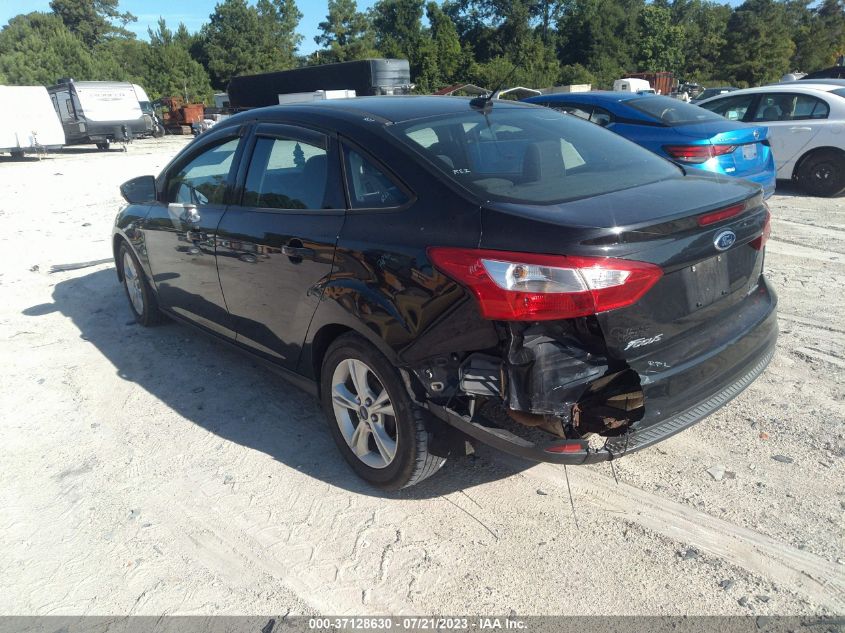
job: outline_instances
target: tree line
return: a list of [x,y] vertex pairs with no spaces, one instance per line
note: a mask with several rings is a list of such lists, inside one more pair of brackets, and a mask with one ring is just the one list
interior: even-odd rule
[[82,80],[121,80],[141,84],[153,98],[175,95],[208,101],[214,91],[223,91],[232,76],[374,57],[408,58],[417,92],[429,92],[459,81],[491,88],[510,73],[509,84],[536,87],[583,83],[606,89],[614,80],[636,71],[673,71],[677,77],[706,84],[756,85],[777,80],[785,73],[798,70],[810,71],[829,66],[845,51],[845,0],[746,0],[736,8],[710,0],[449,0],[378,0],[370,10],[360,11],[355,0],[330,0],[315,43],[321,48],[308,56],[298,53],[304,37],[297,30],[302,17],[295,0],[220,0],[204,25],[193,34],[181,23],[172,28],[161,18],[155,29],[148,29],[149,41],[138,38],[126,28],[136,17],[120,10],[119,0],[51,0],[50,11],[16,15],[0,31],[0,83],[14,85],[50,85],[62,76]]

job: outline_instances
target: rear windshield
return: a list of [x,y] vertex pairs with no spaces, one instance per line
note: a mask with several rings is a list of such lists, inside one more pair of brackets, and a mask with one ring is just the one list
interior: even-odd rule
[[445,115],[389,126],[392,133],[426,157],[446,175],[483,199],[540,204],[549,204],[611,192],[678,176],[680,172],[677,167],[635,144],[594,124],[545,108],[495,108],[486,114],[468,107],[466,113]]
[[842,89],[838,89],[830,91],[833,94],[837,95],[841,97],[845,97],[845,88],[840,88]]
[[625,104],[637,110],[653,117],[666,125],[672,126],[711,121],[724,120],[721,116],[715,114],[696,105],[668,97],[656,96],[626,100]]

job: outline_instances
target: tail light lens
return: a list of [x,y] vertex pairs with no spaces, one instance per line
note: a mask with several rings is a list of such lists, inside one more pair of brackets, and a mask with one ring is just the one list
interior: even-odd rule
[[652,264],[619,259],[533,254],[488,250],[432,247],[428,249],[430,259],[438,269],[473,292],[479,303],[482,317],[493,320],[526,321],[565,319],[590,315],[631,305],[638,301],[661,277],[663,272],[660,267]]
[[731,153],[736,150],[737,145],[669,145],[662,147],[673,159],[684,162],[695,164],[703,163],[714,157]]
[[760,251],[763,249],[771,234],[771,213],[767,205],[766,208],[766,212],[762,234],[749,244],[756,250]]

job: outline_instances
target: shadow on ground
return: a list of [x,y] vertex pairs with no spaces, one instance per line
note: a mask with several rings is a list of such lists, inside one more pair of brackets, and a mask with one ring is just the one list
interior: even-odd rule
[[488,450],[479,457],[474,456],[449,460],[441,471],[418,486],[396,493],[387,493],[369,486],[354,475],[335,446],[317,400],[289,384],[259,363],[204,334],[189,327],[171,322],[154,328],[143,328],[135,323],[112,267],[56,283],[53,293],[53,302],[32,306],[22,312],[34,319],[57,311],[68,317],[79,331],[80,339],[95,346],[110,362],[119,376],[138,385],[181,416],[227,440],[267,454],[290,467],[313,477],[356,493],[389,498],[432,498],[510,476],[531,464],[499,464]]

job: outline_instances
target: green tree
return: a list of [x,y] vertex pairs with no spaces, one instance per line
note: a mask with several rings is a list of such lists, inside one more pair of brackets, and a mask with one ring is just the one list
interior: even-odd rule
[[783,4],[774,0],[747,0],[736,9],[729,20],[723,59],[723,63],[726,73],[740,83],[753,86],[777,80],[789,70],[790,63],[795,47],[787,25],[786,10]]
[[297,49],[303,38],[297,31],[302,15],[294,0],[258,0],[256,7],[261,31],[260,59],[260,68],[265,71],[285,70],[296,66],[297,62],[296,55]]
[[143,80],[139,82],[153,99],[172,96],[179,96],[191,102],[209,101],[212,93],[209,77],[202,65],[192,58],[189,52],[191,37],[182,23],[175,33],[170,30],[163,18],[159,18],[157,29],[148,31],[150,41],[144,65],[145,74]]
[[430,58],[423,32],[422,21],[424,0],[379,0],[371,9],[370,16],[374,31],[376,46],[379,53],[385,57],[408,59],[410,66],[412,81],[417,82]]
[[376,56],[375,45],[375,39],[368,16],[364,13],[358,11],[356,0],[329,0],[326,20],[321,22],[319,26],[321,33],[314,38],[316,43],[324,47],[319,53],[318,58],[320,63],[348,61]]
[[95,56],[108,70],[108,79],[126,81],[142,85],[146,85],[148,74],[148,57],[150,53],[150,43],[134,38],[111,38],[96,47]]
[[685,28],[672,24],[671,9],[654,4],[650,4],[643,7],[639,13],[638,20],[640,30],[636,55],[637,70],[644,71],[679,71],[683,65]]
[[808,72],[824,68],[833,64],[838,56],[845,53],[845,0],[825,0],[817,5],[810,0],[785,0],[784,5],[788,19],[789,27],[796,48],[791,60],[790,69]]
[[72,77],[78,80],[108,79],[102,60],[98,60],[80,38],[70,32],[59,17],[53,14],[34,12],[13,17],[0,33],[0,72],[8,83],[15,85],[52,85],[59,77]]
[[247,4],[246,0],[222,0],[215,8],[208,23],[202,28],[202,51],[213,87],[224,90],[231,76],[258,73],[263,69],[265,46],[265,31],[262,27],[257,9]]
[[685,41],[683,61],[679,73],[685,78],[693,78],[699,80],[715,79],[724,76],[720,56],[726,44],[727,25],[732,12],[730,6],[706,0],[674,0],[671,5],[672,21],[683,28]]
[[461,44],[455,25],[449,17],[436,2],[432,1],[426,5],[426,14],[429,24],[429,37],[424,40],[421,52],[423,57],[421,74],[418,80],[419,88],[427,92],[438,89],[460,79],[460,73],[465,72],[469,61]]
[[124,36],[128,34],[124,27],[127,23],[135,21],[136,17],[127,12],[121,13],[118,8],[119,0],[51,0],[50,7],[70,31],[81,38],[87,46],[92,47],[100,43],[110,35],[120,35]]
[[562,65],[558,81],[559,85],[590,84],[591,86],[597,83],[595,75],[582,65],[577,63],[563,66]]
[[596,78],[597,87],[610,87],[614,81],[630,71],[635,63],[639,33],[638,16],[644,5],[644,0],[565,0],[565,5],[557,24],[559,37],[558,56],[563,65],[579,64],[587,68]]

